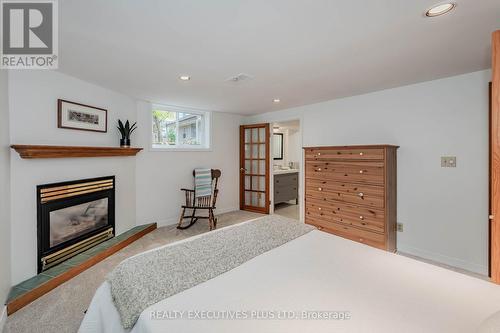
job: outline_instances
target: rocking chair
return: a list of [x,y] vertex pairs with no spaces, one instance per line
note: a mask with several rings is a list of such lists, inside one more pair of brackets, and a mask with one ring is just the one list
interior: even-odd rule
[[[211,169],[212,185],[212,194],[209,196],[195,198],[195,190],[182,188],[181,191],[184,191],[185,195],[185,205],[181,205],[182,211],[181,216],[177,228],[183,230],[189,228],[193,225],[200,219],[208,219],[210,231],[211,230],[215,229],[217,224],[217,218],[215,218],[214,213],[218,191],[218,181],[221,175],[221,171],[217,169]],[[196,215],[196,210],[208,210],[208,216],[200,216]],[[183,226],[184,219],[190,219],[189,224]],[[192,209],[191,214],[185,215],[187,210]],[[194,170],[193,175],[194,177]]]

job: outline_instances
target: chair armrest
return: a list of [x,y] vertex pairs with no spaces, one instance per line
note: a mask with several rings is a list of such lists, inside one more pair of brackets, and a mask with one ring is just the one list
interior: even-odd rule
[[181,191],[184,191],[185,197],[185,206],[194,206],[195,200],[195,191],[191,189],[189,189],[181,188]]

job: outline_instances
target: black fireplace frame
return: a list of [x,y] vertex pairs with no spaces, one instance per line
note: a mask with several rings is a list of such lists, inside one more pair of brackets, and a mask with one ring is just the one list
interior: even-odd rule
[[[115,176],[102,177],[85,179],[55,183],[38,185],[36,189],[37,201],[37,242],[38,252],[37,269],[39,275],[43,269],[42,258],[100,233],[108,229],[112,228],[114,237],[115,233]],[[50,235],[49,216],[50,212],[55,210],[101,199],[108,198],[108,224],[99,228],[59,244],[50,248]],[[82,194],[71,197],[67,197],[44,203],[41,200],[41,190],[58,186],[63,186],[104,180],[112,180],[113,186],[111,189],[105,189],[94,192]]]

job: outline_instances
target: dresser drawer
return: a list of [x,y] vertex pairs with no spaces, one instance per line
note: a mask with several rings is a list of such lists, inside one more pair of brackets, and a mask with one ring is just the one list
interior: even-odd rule
[[318,229],[349,239],[362,243],[375,247],[382,249],[386,249],[385,235],[365,230],[359,229],[355,227],[348,226],[334,222],[323,219],[314,218],[306,216],[306,223],[318,227]]
[[308,199],[306,202],[306,216],[311,218],[324,219],[347,225],[355,226],[364,229],[380,233],[385,233],[385,219],[383,210],[378,210],[354,206],[340,203]]
[[291,173],[289,174],[281,174],[275,175],[273,176],[274,180],[274,186],[286,186],[290,185],[297,186],[298,184],[298,173]]
[[346,162],[306,161],[306,178],[327,179],[336,180],[346,182],[356,182],[380,185],[384,185],[384,163],[376,161],[364,161],[358,162],[354,161]]
[[367,149],[359,148],[331,148],[326,147],[322,148],[305,148],[305,156],[306,160],[374,160],[384,160],[384,148],[365,148]]
[[275,204],[291,200],[294,200],[298,198],[298,191],[297,187],[279,187],[274,189],[274,202]]
[[306,179],[306,197],[316,198],[321,199],[327,197],[333,200],[350,203],[354,203],[360,205],[378,208],[384,208],[385,204],[384,195],[385,194],[384,187],[378,186],[359,184],[347,183],[330,180]]

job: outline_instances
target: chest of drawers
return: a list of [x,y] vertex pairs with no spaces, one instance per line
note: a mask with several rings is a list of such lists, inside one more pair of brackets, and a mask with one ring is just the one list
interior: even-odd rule
[[387,145],[363,146],[311,147],[305,148],[305,221],[321,230],[346,238],[392,252],[396,251],[396,226],[397,222],[396,191],[396,158],[397,146]]

